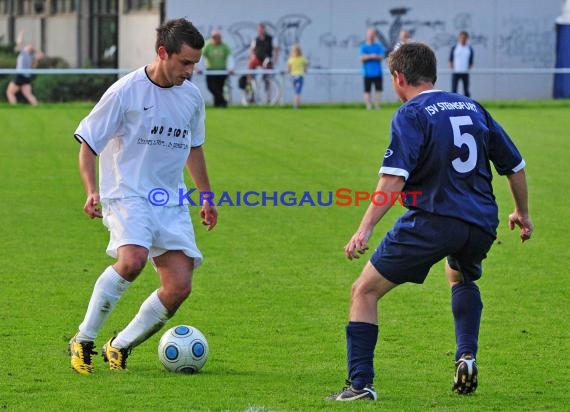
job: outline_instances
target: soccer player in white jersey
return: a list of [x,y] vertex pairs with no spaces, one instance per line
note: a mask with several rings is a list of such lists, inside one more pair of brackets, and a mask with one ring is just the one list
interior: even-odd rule
[[[84,210],[90,218],[102,218],[111,235],[106,252],[117,260],[114,264],[106,268],[96,281],[85,316],[69,345],[72,369],[82,374],[93,373],[94,342],[103,324],[126,289],[142,271],[149,258],[159,274],[161,286],[146,299],[131,322],[103,346],[103,357],[112,370],[126,370],[126,360],[131,350],[157,332],[177,310],[191,292],[193,270],[201,264],[202,256],[195,243],[193,228],[187,205],[179,201],[179,189],[186,191],[183,173],[186,166],[198,191],[211,191],[203,149],[205,134],[205,105],[198,88],[187,80],[200,59],[205,40],[193,24],[183,18],[167,22],[157,29],[156,56],[154,62],[123,77],[108,89],[90,113],[80,123],[74,135],[80,143],[79,168],[87,196]],[[217,209],[206,201],[201,207],[200,216],[209,231],[217,224]],[[99,189],[96,183],[96,158],[99,157]]]
[[[482,262],[496,237],[498,210],[493,193],[491,162],[500,175],[506,174],[516,207],[508,219],[510,228],[520,227],[520,240],[529,240],[534,229],[529,214],[524,160],[508,135],[480,104],[464,96],[433,89],[437,76],[435,54],[427,45],[411,42],[401,46],[389,56],[389,67],[395,92],[404,103],[394,115],[391,126],[391,140],[383,159],[377,191],[390,194],[403,193],[403,202],[408,209],[396,222],[393,228],[384,238],[352,287],[349,321],[346,328],[348,375],[349,385],[328,399],[341,401],[376,400],[377,394],[373,386],[374,371],[373,360],[378,334],[378,301],[393,288],[405,282],[423,283],[432,265],[446,258],[446,273],[451,289],[451,304],[456,336],[455,373],[453,390],[460,394],[471,394],[477,387],[477,363],[478,336],[482,309],[481,297],[476,281],[482,276]],[[368,242],[375,226],[391,207],[390,203],[377,201],[370,204],[356,232],[345,247],[345,254],[351,260],[368,250]]]

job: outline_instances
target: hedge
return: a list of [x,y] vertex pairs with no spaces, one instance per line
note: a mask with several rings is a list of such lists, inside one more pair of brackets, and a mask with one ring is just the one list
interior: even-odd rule
[[[96,101],[99,100],[102,95],[109,86],[117,80],[117,75],[34,75],[32,85],[34,94],[40,102]],[[38,61],[37,68],[66,68],[70,65],[64,60],[57,57],[46,57]],[[6,101],[5,91],[9,82],[16,76],[12,75],[0,75],[0,101]],[[15,67],[16,54],[0,53],[0,61],[4,61],[6,66]],[[19,101],[25,102],[22,96],[18,96]]]

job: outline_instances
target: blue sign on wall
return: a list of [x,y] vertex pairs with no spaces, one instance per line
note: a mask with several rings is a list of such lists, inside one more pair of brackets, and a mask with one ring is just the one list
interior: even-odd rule
[[[570,68],[570,24],[557,24],[556,62],[556,68]],[[553,95],[554,98],[570,98],[570,73],[557,73],[554,80]]]

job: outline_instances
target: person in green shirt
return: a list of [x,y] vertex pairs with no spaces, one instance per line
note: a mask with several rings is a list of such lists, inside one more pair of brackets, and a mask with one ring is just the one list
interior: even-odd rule
[[[203,49],[203,55],[206,71],[206,79],[207,87],[213,97],[214,107],[227,107],[228,103],[224,95],[223,90],[228,74],[208,74],[209,71],[226,71],[230,65],[231,61],[231,49],[227,44],[222,41],[222,36],[220,30],[215,30],[211,32],[211,37],[206,43]],[[231,68],[228,72],[231,74],[233,71]]]

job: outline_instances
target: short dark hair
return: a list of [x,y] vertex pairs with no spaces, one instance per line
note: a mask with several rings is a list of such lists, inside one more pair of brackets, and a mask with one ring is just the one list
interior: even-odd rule
[[183,44],[185,44],[194,49],[202,49],[204,46],[204,37],[192,23],[184,18],[180,18],[167,21],[156,29],[157,33],[155,48],[157,52],[160,46],[164,47],[168,55],[175,53],[179,53]]
[[409,84],[413,86],[417,86],[423,83],[430,83],[435,84],[437,79],[437,64],[435,55],[432,49],[424,43],[409,43],[403,45],[389,55],[388,62],[390,72],[392,75],[396,72],[402,73]]

